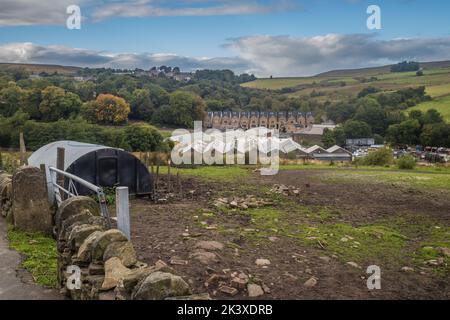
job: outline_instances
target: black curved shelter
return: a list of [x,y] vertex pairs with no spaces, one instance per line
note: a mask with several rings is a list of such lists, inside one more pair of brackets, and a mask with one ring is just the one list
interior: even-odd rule
[[[47,145],[34,152],[29,159],[29,164],[38,167],[43,163],[47,167],[52,166],[56,167],[56,161],[57,149],[61,147],[65,149],[65,171],[103,188],[108,188],[118,186],[128,186],[130,195],[149,195],[152,190],[152,178],[144,164],[132,154],[120,149],[97,145],[88,144],[71,141],[59,141]],[[91,191],[75,182],[79,195],[89,195]],[[69,181],[65,180],[65,187],[67,190]],[[48,177],[49,179],[49,172],[47,172]]]

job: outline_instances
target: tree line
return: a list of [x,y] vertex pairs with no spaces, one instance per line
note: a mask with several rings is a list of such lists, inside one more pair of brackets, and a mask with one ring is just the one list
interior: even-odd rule
[[438,111],[431,109],[424,113],[417,110],[407,113],[405,110],[431,98],[425,94],[425,87],[403,89],[395,92],[385,93],[376,88],[369,87],[364,89],[358,94],[358,98],[349,102],[341,102],[331,105],[327,109],[327,117],[342,125],[332,131],[328,129],[324,135],[322,141],[325,146],[330,146],[336,144],[343,146],[346,139],[365,138],[375,138],[376,143],[381,144],[385,142],[395,145],[424,145],[429,146],[450,147],[450,126]]

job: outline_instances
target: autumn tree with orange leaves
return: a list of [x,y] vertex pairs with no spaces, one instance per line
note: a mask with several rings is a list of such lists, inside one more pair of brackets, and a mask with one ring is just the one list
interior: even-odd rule
[[131,111],[130,106],[123,98],[119,97],[109,94],[99,94],[95,101],[91,101],[84,104],[83,105],[81,110],[84,117],[88,120],[94,122],[108,124],[120,124],[126,122]]

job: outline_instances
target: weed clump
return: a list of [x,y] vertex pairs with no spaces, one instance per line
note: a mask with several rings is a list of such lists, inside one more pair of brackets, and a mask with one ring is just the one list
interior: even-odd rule
[[398,168],[402,170],[413,170],[416,166],[416,161],[414,157],[410,155],[405,155],[398,160],[397,163]]

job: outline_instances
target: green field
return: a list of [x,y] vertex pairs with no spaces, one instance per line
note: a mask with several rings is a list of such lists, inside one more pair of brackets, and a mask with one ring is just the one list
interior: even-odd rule
[[[413,170],[400,170],[395,166],[388,167],[352,166],[332,166],[324,164],[316,164],[304,165],[300,164],[298,165],[280,165],[280,171],[305,170],[318,170],[325,173],[326,180],[331,182],[336,181],[344,182],[347,181],[358,181],[376,183],[387,183],[396,185],[421,189],[437,189],[450,191],[450,167],[418,167]],[[228,182],[241,178],[248,178],[256,168],[256,166],[239,166],[235,165],[225,166],[205,166],[190,168],[181,168],[179,171],[182,176],[195,177],[205,181]],[[167,167],[160,166],[160,174],[167,174]],[[172,169],[172,174],[176,174],[176,169]]]
[[432,101],[422,103],[412,108],[408,109],[408,111],[415,110],[419,110],[423,112],[425,112],[430,109],[435,109],[442,114],[445,119],[449,122],[450,122],[450,95],[448,95],[441,98],[438,98]]
[[[242,84],[244,87],[268,90],[277,90],[285,88],[294,88],[294,92],[286,93],[286,96],[293,98],[300,98],[306,96],[310,96],[314,92],[321,94],[312,98],[319,102],[329,101],[334,102],[355,98],[360,91],[369,86],[376,87],[386,91],[392,91],[412,87],[425,86],[427,94],[431,96],[434,100],[420,104],[408,110],[417,110],[426,111],[433,108],[440,112],[448,122],[450,119],[450,69],[446,63],[439,64],[430,64],[429,67],[425,67],[424,76],[418,77],[415,72],[395,73],[391,73],[388,68],[368,69],[364,69],[352,71],[336,71],[327,73],[312,77],[261,79]],[[345,85],[341,84],[345,81]]]
[[56,65],[34,64],[9,63],[0,63],[0,70],[9,70],[18,68],[22,68],[26,70],[31,73],[38,74],[42,72],[45,72],[49,74],[57,73],[62,74],[73,74],[82,69],[78,67],[66,66]]
[[322,79],[314,77],[300,77],[296,78],[285,78],[263,79],[258,79],[254,81],[241,84],[243,87],[259,89],[263,89],[276,90],[286,88],[295,87],[299,85],[310,84],[316,81],[321,81]]
[[427,94],[434,98],[436,98],[445,96],[450,95],[450,83],[447,83],[445,84],[433,86],[428,86],[426,90]]

